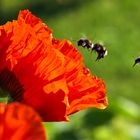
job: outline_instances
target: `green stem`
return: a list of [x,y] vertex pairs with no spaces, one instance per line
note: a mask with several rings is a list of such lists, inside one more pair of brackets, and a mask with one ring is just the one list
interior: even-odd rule
[[6,103],[7,105],[8,99],[8,92],[0,88],[0,103],[3,102],[1,103]]

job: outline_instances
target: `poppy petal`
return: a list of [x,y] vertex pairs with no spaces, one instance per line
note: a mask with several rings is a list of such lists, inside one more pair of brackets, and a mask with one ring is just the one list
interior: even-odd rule
[[17,103],[14,103],[7,105],[0,103],[0,139],[3,140],[7,140],[5,139],[12,140],[46,140],[45,131],[41,122],[41,119],[39,115],[31,108],[25,105]]
[[71,42],[65,39],[58,40],[52,36],[52,30],[47,27],[40,19],[36,17],[28,10],[24,10],[19,13],[18,19],[0,26],[0,64],[0,87],[5,90],[9,91],[11,97],[11,101],[18,101],[31,106],[40,114],[44,121],[68,121],[68,115],[72,114],[80,110],[85,109],[91,107],[96,107],[102,109],[107,108],[106,90],[104,82],[96,77],[91,75],[89,69],[85,68],[82,55]]

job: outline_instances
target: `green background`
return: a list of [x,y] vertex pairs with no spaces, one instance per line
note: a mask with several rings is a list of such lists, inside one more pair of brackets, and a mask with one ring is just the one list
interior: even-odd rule
[[87,37],[93,42],[102,42],[108,50],[108,56],[98,62],[95,62],[96,57],[96,53],[91,53],[87,50],[81,47],[77,47],[83,55],[86,67],[90,68],[93,75],[96,75],[104,80],[107,88],[107,95],[109,104],[108,108],[104,110],[100,110],[93,108],[85,110],[70,116],[71,121],[68,123],[61,122],[57,123],[44,123],[49,140],[140,140],[140,66],[131,67],[134,63],[135,58],[140,55],[140,9],[139,0],[29,0],[20,1],[18,0],[0,0],[0,23],[3,24],[10,20],[16,19],[18,14],[19,10],[28,9],[34,14],[40,18],[46,23],[49,28],[53,29],[53,36],[59,39],[65,38],[71,41],[76,47],[76,40],[82,37]]

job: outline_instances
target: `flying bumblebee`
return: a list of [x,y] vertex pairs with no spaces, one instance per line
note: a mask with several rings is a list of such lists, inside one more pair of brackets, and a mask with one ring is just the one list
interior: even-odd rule
[[77,43],[78,46],[81,46],[88,49],[91,48],[92,48],[92,44],[91,41],[85,38],[82,38],[78,40]]
[[96,52],[98,55],[96,59],[96,61],[102,59],[100,58],[104,58],[107,54],[108,53],[105,47],[102,45],[98,43],[93,44],[91,41],[85,38],[82,38],[78,40],[77,43],[78,46],[82,46],[84,48],[91,49],[91,50]]
[[137,57],[135,60],[135,62],[133,66],[133,68],[136,64],[140,64],[140,57]]

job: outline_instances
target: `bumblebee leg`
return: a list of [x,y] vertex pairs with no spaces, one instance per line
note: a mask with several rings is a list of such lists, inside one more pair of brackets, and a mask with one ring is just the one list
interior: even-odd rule
[[135,62],[132,67],[133,67],[138,63]]

